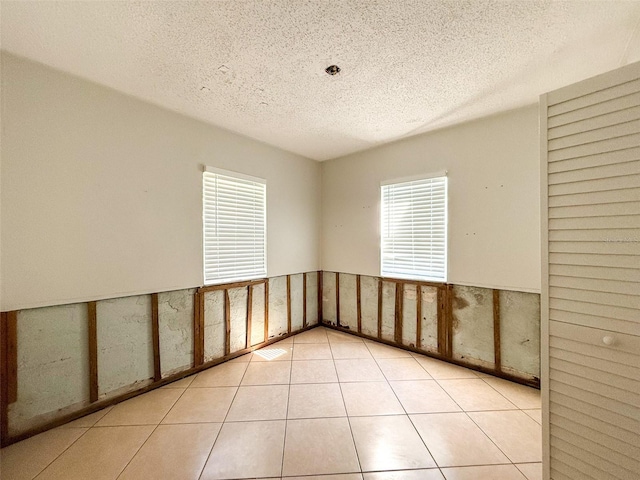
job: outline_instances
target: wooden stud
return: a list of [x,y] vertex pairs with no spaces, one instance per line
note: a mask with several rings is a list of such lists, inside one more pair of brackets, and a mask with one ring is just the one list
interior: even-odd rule
[[340,321],[340,296],[339,292],[340,288],[340,275],[337,271],[335,274],[335,279],[336,311],[336,322],[338,326],[341,326]]
[[194,367],[201,366],[204,362],[204,293],[195,292],[194,297]]
[[395,313],[394,336],[396,343],[403,344],[403,311],[404,289],[404,284],[398,281],[395,286],[396,291],[395,294]]
[[17,350],[18,346],[17,341],[17,311],[11,311],[7,313],[6,323],[7,321],[6,339],[7,359],[7,397],[8,405],[17,401],[17,386],[18,382],[17,359]]
[[446,287],[439,287],[437,290],[438,309],[437,310],[437,346],[439,354],[445,356],[446,354],[446,320],[447,316],[446,309]]
[[378,308],[377,315],[378,313],[377,324],[377,338],[380,339],[382,338],[382,314],[383,300],[382,296],[383,290],[383,282],[382,278],[378,278]]
[[501,365],[501,353],[500,322],[500,291],[494,288],[493,293],[493,318],[494,340],[494,350],[495,368],[498,372],[502,370]]
[[317,308],[318,310],[318,324],[323,323],[323,272],[318,270],[317,277],[317,281],[318,285],[317,286],[318,298],[317,300],[318,304]]
[[287,303],[287,333],[291,333],[292,329],[292,323],[291,300],[291,286],[290,275],[286,275],[286,293],[287,299],[286,297]]
[[264,307],[264,341],[266,342],[268,339],[268,333],[269,327],[268,323],[269,305],[269,282],[268,279],[265,283],[264,296],[265,294]]
[[447,311],[446,320],[446,350],[448,358],[452,358],[453,354],[453,309],[452,305],[453,297],[453,285],[447,283],[446,290],[446,313]]
[[89,367],[90,403],[97,402],[99,396],[98,373],[98,356],[97,333],[97,303],[94,301],[87,303],[88,311],[88,333]]
[[261,284],[267,282],[267,279],[258,279],[256,280],[251,280],[231,283],[225,284],[211,285],[198,288],[198,293],[202,293],[206,292],[229,289]]
[[158,293],[153,293],[151,298],[152,314],[152,336],[153,348],[154,370],[154,381],[159,381],[161,378],[160,347],[159,328],[158,303]]
[[253,285],[249,285],[247,288],[247,303],[246,326],[246,338],[245,347],[248,348],[251,346],[252,330],[252,321]]
[[416,300],[417,298],[416,307],[416,315],[417,319],[416,332],[416,342],[415,344],[417,349],[421,349],[422,325],[422,286],[417,284],[416,289]]
[[7,332],[7,312],[2,312],[0,319],[0,447],[4,447],[8,438],[8,391],[9,387],[7,382],[8,376],[7,344],[8,335]]
[[231,310],[230,303],[229,290],[225,288],[224,293],[224,304],[225,330],[225,356],[230,354],[230,347],[231,325]]
[[303,273],[303,328],[307,327],[307,272]]
[[362,331],[362,325],[361,302],[361,276],[357,274],[356,278],[356,282],[357,304],[357,331],[360,332]]

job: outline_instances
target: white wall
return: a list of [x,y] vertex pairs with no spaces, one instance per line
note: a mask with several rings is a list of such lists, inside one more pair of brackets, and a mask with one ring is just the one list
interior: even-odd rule
[[447,170],[449,181],[449,267],[448,281],[455,284],[540,292],[539,161],[538,106],[531,106],[411,138],[327,162],[322,163],[323,232],[322,249],[324,270],[379,276],[379,192],[381,181]]
[[2,57],[1,220],[1,310],[7,310],[193,287],[203,284],[201,252],[201,171],[204,164],[266,178],[268,186],[268,276],[315,270],[320,268],[320,164],[155,106],[73,76],[3,53]]

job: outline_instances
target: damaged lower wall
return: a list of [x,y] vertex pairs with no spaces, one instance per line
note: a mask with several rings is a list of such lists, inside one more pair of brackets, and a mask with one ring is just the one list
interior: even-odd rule
[[506,376],[533,385],[538,384],[540,372],[540,296],[536,294],[458,285],[435,284],[332,272],[323,272],[323,322],[343,329],[433,355],[446,360]]
[[[171,379],[222,360],[247,349],[318,323],[319,291],[319,272],[307,272],[257,281],[247,285],[216,286],[211,292],[205,287],[110,299],[93,302],[22,310],[16,312],[16,332],[17,370],[15,382],[18,398],[6,407],[6,429],[9,439],[44,428],[61,418],[78,414],[91,407],[91,383],[97,383],[97,403],[105,403],[145,387],[154,387],[165,379]],[[90,303],[95,307],[95,358],[97,362],[97,376],[91,373]],[[202,343],[203,357],[199,363],[195,354],[197,341]],[[154,346],[153,323],[157,321],[158,345]],[[202,322],[203,330],[196,334],[196,322]],[[268,311],[265,307],[265,292],[268,288]]]

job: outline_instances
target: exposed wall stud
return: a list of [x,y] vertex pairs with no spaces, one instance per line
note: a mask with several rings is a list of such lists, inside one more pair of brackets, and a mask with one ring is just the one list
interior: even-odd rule
[[339,294],[340,286],[340,275],[337,271],[335,274],[335,284],[336,306],[336,324],[341,327],[340,320],[340,292]]
[[268,278],[265,282],[264,293],[265,298],[264,301],[264,341],[266,342],[268,339],[269,323],[268,319],[269,313],[269,282]]
[[194,364],[195,367],[202,365],[204,362],[204,306],[205,294],[204,292],[200,293],[196,292],[194,295]]
[[249,285],[247,288],[247,301],[246,328],[245,333],[246,331],[246,337],[245,348],[249,348],[252,343],[252,309],[253,299],[252,301],[253,293],[253,285]]
[[292,323],[291,300],[291,282],[290,275],[286,275],[286,289],[287,311],[287,333],[291,333],[292,329]]
[[230,303],[229,290],[225,288],[224,293],[224,304],[225,330],[225,356],[230,354],[230,346],[231,324],[231,310]]
[[356,279],[356,283],[357,305],[357,331],[360,333],[362,330],[362,325],[361,302],[361,276],[357,274]]
[[303,273],[303,328],[307,327],[307,272]]
[[383,282],[382,278],[378,278],[378,306],[377,315],[378,313],[377,322],[377,338],[380,339],[382,338],[382,315],[383,299],[382,295],[383,291]]
[[495,368],[498,372],[502,370],[501,365],[501,353],[500,322],[500,291],[495,289],[493,291],[493,319],[494,341],[494,350]]
[[422,325],[422,287],[419,283],[416,287],[416,315],[417,319],[416,332],[416,348],[421,349]]
[[396,343],[401,344],[403,343],[403,311],[404,289],[404,284],[400,282],[395,282],[395,313],[394,336]]
[[158,303],[158,293],[153,293],[151,297],[152,317],[152,335],[153,349],[154,371],[154,381],[159,381],[161,377],[160,343],[159,328]]
[[323,272],[318,270],[317,277],[318,283],[317,287],[318,297],[318,323],[323,323]]
[[447,311],[446,320],[446,355],[449,359],[453,357],[453,309],[452,305],[453,297],[453,285],[447,283],[446,288],[446,313]]
[[87,303],[88,313],[88,333],[89,367],[90,402],[96,402],[99,396],[98,373],[98,356],[97,333],[97,303],[93,301]]

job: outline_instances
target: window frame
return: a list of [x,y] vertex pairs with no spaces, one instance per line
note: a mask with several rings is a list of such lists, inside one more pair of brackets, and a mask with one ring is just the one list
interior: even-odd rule
[[[267,278],[268,265],[267,252],[267,200],[268,196],[267,187],[267,180],[263,178],[248,175],[242,173],[205,165],[203,168],[201,181],[202,191],[202,259],[203,285],[206,286],[248,281],[259,279]],[[259,272],[245,276],[243,275],[227,276],[210,279],[207,278],[207,222],[205,217],[207,212],[207,201],[205,197],[206,189],[206,178],[207,174],[219,176],[233,180],[237,180],[259,184],[264,186],[264,190],[262,218],[263,222],[263,261],[263,269]]]
[[[379,222],[379,266],[380,276],[384,278],[396,278],[402,280],[438,283],[447,283],[448,279],[449,227],[448,229],[449,213],[449,186],[448,171],[444,171],[387,180],[380,182],[379,196],[380,200]],[[444,232],[443,237],[444,241],[443,252],[443,272],[441,277],[436,275],[417,275],[413,272],[405,273],[401,273],[385,271],[384,252],[385,254],[385,239],[384,234],[385,212],[384,187],[397,186],[408,183],[431,180],[435,180],[440,179],[444,180]]]

